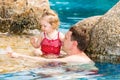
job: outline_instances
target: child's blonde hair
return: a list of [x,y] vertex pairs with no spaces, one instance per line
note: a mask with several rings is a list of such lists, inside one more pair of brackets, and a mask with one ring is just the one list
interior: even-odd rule
[[48,22],[51,24],[53,29],[58,29],[60,23],[59,18],[56,12],[52,10],[47,10],[49,11],[44,11],[43,16],[42,14],[41,19],[45,17],[47,17]]

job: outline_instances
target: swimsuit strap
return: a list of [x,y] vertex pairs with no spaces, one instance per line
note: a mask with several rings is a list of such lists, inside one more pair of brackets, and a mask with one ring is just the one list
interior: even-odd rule
[[[44,36],[46,39],[46,35],[44,31]],[[60,32],[58,32],[58,38],[59,40],[59,36]]]
[[58,40],[59,38],[59,31],[58,33]]
[[46,38],[46,35],[44,31],[44,38]]

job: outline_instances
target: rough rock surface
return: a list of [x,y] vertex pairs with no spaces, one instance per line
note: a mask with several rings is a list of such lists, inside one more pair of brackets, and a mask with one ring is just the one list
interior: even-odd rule
[[90,36],[90,42],[86,50],[87,53],[89,53],[89,55],[92,59],[95,58],[97,60],[105,61],[110,62],[108,61],[115,62],[120,62],[120,34],[120,2],[119,2],[105,14],[100,17],[92,17],[79,22],[75,25],[79,26],[81,29],[81,27],[85,27],[89,36]]
[[37,17],[41,16],[44,12],[44,11],[49,9],[49,5],[48,0],[0,0],[0,32],[8,32],[16,34],[21,34],[25,32],[26,30],[26,32],[32,29],[39,29],[39,25],[37,19]]

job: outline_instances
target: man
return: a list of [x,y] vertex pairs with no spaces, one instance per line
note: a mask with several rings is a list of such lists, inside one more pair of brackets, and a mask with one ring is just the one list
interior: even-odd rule
[[37,60],[45,62],[45,61],[48,62],[56,61],[60,62],[73,63],[86,64],[90,63],[94,63],[84,52],[84,51],[87,46],[89,40],[87,36],[85,34],[86,31],[83,29],[84,30],[80,29],[79,28],[79,27],[74,26],[72,27],[71,27],[69,31],[66,33],[63,45],[63,50],[69,55],[63,58],[52,59],[48,59],[40,57],[35,57],[24,55],[18,54],[9,50],[8,49],[8,53],[10,53],[11,57],[19,57],[28,58],[30,59]]

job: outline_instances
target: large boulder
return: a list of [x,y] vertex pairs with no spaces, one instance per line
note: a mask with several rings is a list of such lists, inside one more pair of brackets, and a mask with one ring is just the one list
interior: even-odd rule
[[79,22],[74,25],[77,26],[81,28],[85,27],[87,34],[90,38],[89,44],[86,50],[86,54],[87,52],[89,56],[93,59],[101,61],[105,61],[109,62],[107,61],[114,62],[120,62],[120,2],[119,2],[105,14],[100,17],[92,17]]
[[13,33],[15,34],[22,33],[27,30],[34,29],[39,29],[39,25],[37,20],[36,20],[38,16],[41,16],[44,12],[46,10],[50,9],[49,3],[48,0],[0,0],[0,32],[4,32],[2,33],[7,32]]

